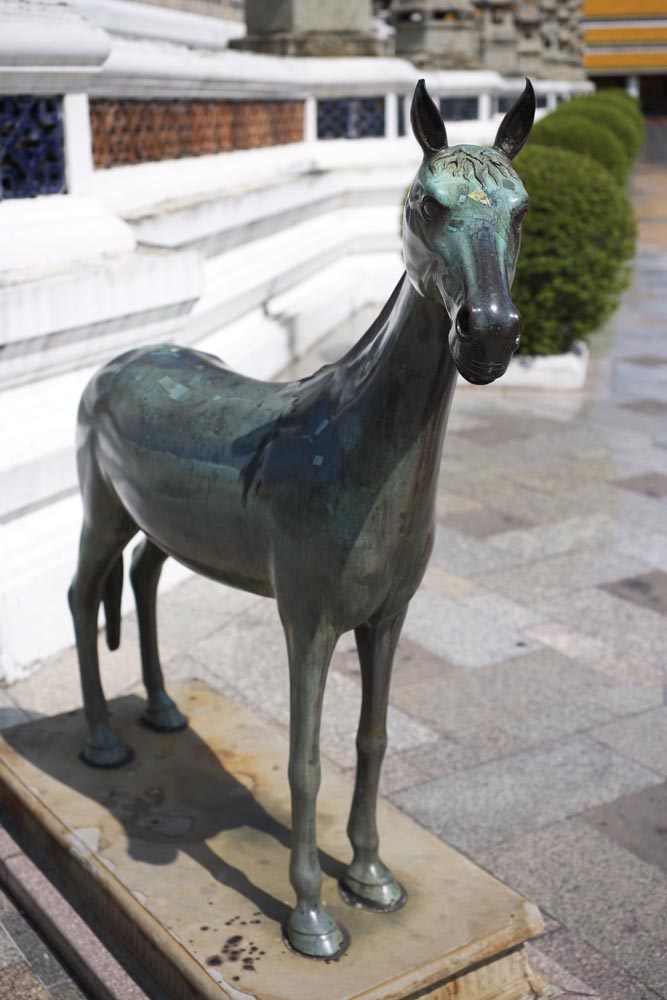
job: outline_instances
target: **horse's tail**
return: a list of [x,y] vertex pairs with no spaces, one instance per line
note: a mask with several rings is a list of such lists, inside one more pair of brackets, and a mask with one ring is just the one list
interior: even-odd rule
[[121,600],[123,584],[123,560],[121,552],[110,569],[105,581],[103,591],[103,599],[105,615],[105,626],[107,646],[112,651],[119,647],[121,634]]

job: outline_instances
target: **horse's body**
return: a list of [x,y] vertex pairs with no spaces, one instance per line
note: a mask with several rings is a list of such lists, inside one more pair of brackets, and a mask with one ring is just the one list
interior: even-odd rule
[[[167,345],[127,352],[94,376],[81,399],[77,458],[85,511],[79,565],[70,593],[90,735],[82,756],[92,765],[117,766],[129,756],[110,729],[99,677],[96,643],[97,607],[104,596],[110,646],[117,645],[123,548],[139,529],[147,535],[133,558],[132,577],[137,603],[144,679],[149,696],[146,721],[162,731],[180,728],[186,722],[165,691],[157,650],[155,596],[161,567],[168,554],[212,579],[276,599],[288,646],[291,692],[290,781],[293,805],[292,880],[298,899],[285,931],[293,946],[308,955],[327,956],[341,950],[344,936],[321,904],[315,836],[315,802],[319,779],[319,722],[327,668],[338,636],[354,628],[362,667],[363,699],[358,741],[359,764],[349,827],[355,857],[343,880],[343,890],[356,901],[384,911],[400,906],[406,895],[379,858],[375,806],[382,757],[391,662],[407,607],[423,576],[433,543],[435,491],[446,421],[458,370],[473,382],[490,381],[503,371],[518,340],[518,318],[508,294],[518,248],[516,216],[524,208],[525,194],[507,159],[532,120],[529,85],[519,111],[507,116],[501,152],[464,147],[449,174],[445,165],[446,137],[439,115],[419,87],[413,107],[413,126],[426,156],[406,208],[406,264],[408,268],[372,328],[342,360],[298,382],[268,383],[245,378],[208,355]],[[440,199],[454,195],[460,220],[434,198],[440,172]],[[435,149],[439,122],[444,142]]]

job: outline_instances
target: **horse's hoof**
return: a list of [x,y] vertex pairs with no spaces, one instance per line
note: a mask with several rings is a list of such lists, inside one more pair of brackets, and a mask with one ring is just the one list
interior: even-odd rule
[[385,881],[375,882],[365,882],[348,872],[340,880],[339,887],[342,898],[348,905],[361,907],[378,912],[392,912],[402,907],[407,899],[407,894],[404,888],[395,880],[387,868],[388,877]]
[[319,906],[311,909],[296,908],[289,916],[284,932],[288,944],[296,951],[308,957],[320,959],[334,959],[343,953],[349,944],[349,936],[327,912],[323,907]]
[[167,698],[167,700],[162,700],[160,704],[154,707],[149,704],[141,719],[143,724],[155,731],[164,733],[180,731],[187,726],[188,720],[179,710],[174,702]]
[[83,762],[93,767],[107,769],[119,768],[133,761],[135,756],[134,752],[128,747],[119,742],[111,745],[96,746],[87,741],[79,755]]

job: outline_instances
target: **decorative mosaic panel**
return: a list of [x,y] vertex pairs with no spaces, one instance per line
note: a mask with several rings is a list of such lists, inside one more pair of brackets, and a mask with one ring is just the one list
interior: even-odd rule
[[506,114],[512,107],[520,95],[516,94],[514,95],[506,95],[498,97],[497,102],[497,109],[499,114]]
[[441,114],[445,122],[450,121],[475,120],[479,117],[479,102],[477,96],[455,96],[457,97],[442,98],[440,101],[440,108]]
[[321,100],[317,101],[317,134],[319,139],[377,137],[385,136],[385,101],[383,96],[358,99],[346,98]]
[[65,164],[61,97],[36,97],[24,95],[0,96],[0,199],[23,198],[40,195],[60,193],[65,190]]
[[303,102],[297,101],[171,101],[156,101],[90,99],[90,109],[94,165],[99,168],[218,153],[233,150],[263,147],[303,141]]
[[400,138],[406,135],[406,123],[405,102],[405,98],[399,95],[397,103],[397,133]]

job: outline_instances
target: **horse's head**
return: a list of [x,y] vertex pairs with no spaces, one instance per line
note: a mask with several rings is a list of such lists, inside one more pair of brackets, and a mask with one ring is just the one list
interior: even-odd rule
[[412,185],[405,205],[404,252],[407,273],[412,284],[421,295],[444,304],[450,319],[449,346],[459,372],[471,383],[486,385],[503,374],[520,340],[521,318],[509,295],[519,252],[521,224],[528,207],[528,196],[510,161],[526,142],[535,114],[535,97],[531,82],[500,124],[493,148],[463,145],[449,148],[443,120],[420,79],[413,98],[411,116],[413,131],[423,150],[425,157]]

